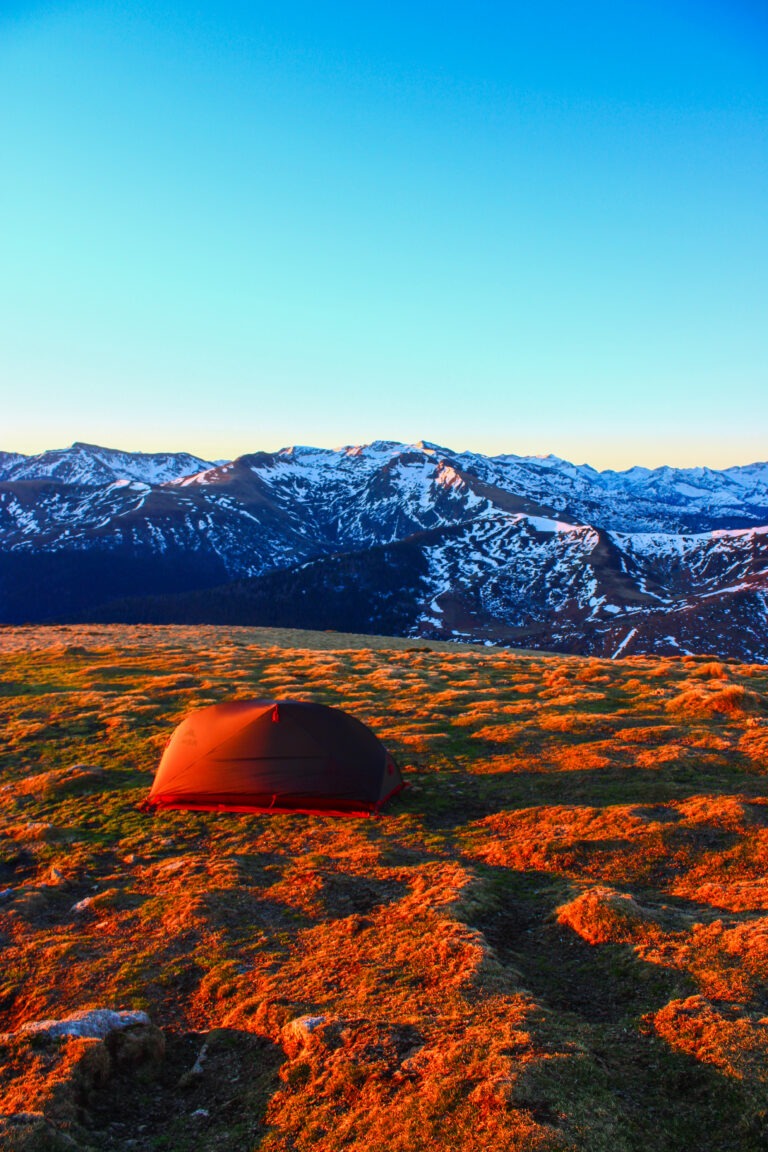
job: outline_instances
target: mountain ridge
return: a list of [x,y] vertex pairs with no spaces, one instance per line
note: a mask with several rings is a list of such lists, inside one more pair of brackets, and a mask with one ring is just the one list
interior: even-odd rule
[[[549,458],[457,452],[423,440],[412,444],[378,441],[335,449],[296,446],[213,462],[185,453],[127,453],[80,442],[29,458],[0,452],[0,619],[9,623],[46,619],[136,619],[145,611],[169,619],[219,622],[239,603],[250,623],[271,623],[270,594],[288,615],[292,604],[279,589],[300,589],[302,625],[310,627],[328,618],[328,605],[341,593],[333,627],[344,627],[343,607],[355,594],[355,579],[370,590],[370,631],[388,625],[411,635],[614,655],[618,653],[707,650],[752,659],[768,659],[768,463],[725,469],[630,469],[620,474]],[[401,588],[400,603],[410,605],[408,618],[383,611],[375,588],[395,594],[381,564],[381,548],[394,548],[389,560],[397,570],[421,572],[416,585]],[[358,603],[355,627],[365,631],[364,605]]]

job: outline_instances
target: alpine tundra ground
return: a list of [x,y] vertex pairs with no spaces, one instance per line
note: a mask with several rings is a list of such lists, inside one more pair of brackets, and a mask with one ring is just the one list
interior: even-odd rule
[[[3,1148],[263,1152],[353,1150],[758,1150],[768,1144],[768,667],[701,658],[601,660],[259,629],[107,626],[0,630],[3,744],[0,801],[0,1144]],[[164,743],[187,710],[229,698],[302,697],[345,708],[372,726],[399,760],[409,786],[379,820],[140,812]],[[100,1039],[52,1037],[21,1030],[24,1024],[105,1008],[145,1011],[151,1022]]]

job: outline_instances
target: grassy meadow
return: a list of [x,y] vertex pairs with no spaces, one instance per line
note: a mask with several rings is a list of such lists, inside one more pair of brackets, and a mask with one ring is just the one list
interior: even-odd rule
[[[383,639],[241,628],[86,626],[0,629],[0,1148],[191,1152],[501,1150],[623,1152],[765,1150],[768,1138],[768,668],[701,658],[600,660]],[[250,696],[309,699],[344,708],[370,725],[397,758],[409,786],[378,820],[139,811],[166,740],[188,709]],[[63,1017],[84,1008],[142,1009],[156,1028],[127,1054],[97,1040],[42,1041],[16,1031],[26,1022]]]

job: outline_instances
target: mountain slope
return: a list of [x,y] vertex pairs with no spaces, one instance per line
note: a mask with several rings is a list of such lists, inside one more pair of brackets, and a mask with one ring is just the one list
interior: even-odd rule
[[381,441],[337,450],[295,447],[212,465],[188,454],[129,454],[82,444],[30,458],[0,456],[0,594],[0,620],[77,618],[205,620],[374,630],[607,654],[637,651],[712,650],[749,659],[768,659],[766,598],[768,498],[768,464],[724,470],[663,468],[601,473],[557,459],[456,453],[427,442],[410,445]]
[[211,467],[211,463],[187,453],[132,453],[77,442],[69,448],[50,450],[31,457],[10,453],[0,453],[0,480],[11,481],[52,479],[61,483],[97,486],[121,480],[131,480],[151,484],[158,484]]
[[[720,580],[704,568],[683,595],[671,582],[665,584],[667,550],[660,546],[660,563],[655,574],[646,552],[643,573],[637,580],[628,570],[627,556],[605,532],[532,517],[497,514],[464,524],[417,534],[396,543],[328,557],[210,589],[152,598],[131,598],[106,605],[88,618],[117,622],[240,624],[282,627],[314,627],[439,639],[475,640],[504,645],[607,656],[647,653],[714,652],[747,660],[768,660],[765,623],[768,604],[768,531],[733,533],[735,544],[729,567],[720,553]],[[688,539],[691,552],[721,551],[719,536],[711,534]]]

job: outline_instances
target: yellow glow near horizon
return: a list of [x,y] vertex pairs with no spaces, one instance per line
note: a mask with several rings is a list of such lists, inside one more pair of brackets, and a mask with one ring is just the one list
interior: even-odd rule
[[575,464],[587,464],[598,470],[622,471],[638,465],[651,469],[663,466],[682,468],[706,467],[719,470],[768,460],[768,444],[765,437],[757,431],[746,440],[701,438],[693,442],[683,442],[672,437],[659,436],[654,443],[629,437],[621,440],[609,435],[567,440],[555,436],[552,443],[543,443],[529,433],[509,436],[499,433],[485,437],[443,437],[426,434],[407,436],[391,430],[367,430],[360,435],[306,438],[291,437],[287,429],[284,435],[216,434],[192,433],[188,436],[177,435],[170,439],[162,434],[126,429],[117,435],[113,428],[97,427],[79,435],[58,435],[50,431],[39,436],[9,437],[0,444],[0,451],[36,455],[47,450],[66,448],[76,440],[123,451],[155,453],[186,452],[206,460],[230,459],[258,451],[273,452],[298,443],[320,448],[335,449],[348,444],[366,444],[378,439],[410,444],[423,439],[436,443],[453,452],[469,451],[489,456],[505,454],[529,457],[554,455]]

